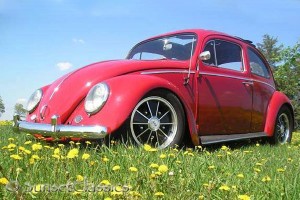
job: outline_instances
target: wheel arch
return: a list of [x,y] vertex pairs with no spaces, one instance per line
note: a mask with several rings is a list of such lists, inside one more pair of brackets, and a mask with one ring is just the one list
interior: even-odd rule
[[286,95],[281,92],[277,91],[275,91],[269,103],[267,110],[265,127],[264,128],[264,132],[267,133],[268,136],[273,136],[274,132],[274,128],[276,121],[276,120],[278,113],[282,107],[286,106],[290,111],[292,116],[292,130],[294,126],[294,111],[291,102]]

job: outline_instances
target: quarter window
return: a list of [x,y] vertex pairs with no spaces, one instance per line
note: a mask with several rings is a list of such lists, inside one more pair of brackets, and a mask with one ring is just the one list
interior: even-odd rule
[[206,65],[210,65],[215,66],[222,68],[231,69],[229,70],[243,71],[244,69],[242,59],[242,51],[240,46],[236,44],[229,42],[221,40],[210,40],[206,45],[204,49],[204,51],[209,51],[211,55],[211,57],[209,60],[203,61]]
[[270,76],[270,73],[267,67],[264,63],[261,57],[251,49],[249,47],[248,49],[248,54],[250,63],[251,73],[253,74],[267,78],[271,77]]

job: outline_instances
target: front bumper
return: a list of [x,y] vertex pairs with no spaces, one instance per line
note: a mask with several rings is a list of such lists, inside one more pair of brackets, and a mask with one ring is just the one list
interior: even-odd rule
[[59,125],[57,124],[58,118],[56,115],[52,116],[51,120],[51,124],[45,124],[29,122],[20,120],[20,116],[19,115],[15,115],[13,119],[13,127],[15,132],[20,132],[20,131],[28,133],[33,135],[38,134],[40,134],[45,137],[60,138],[72,138],[95,139],[100,139],[104,138],[107,134],[107,127],[95,125],[96,126],[83,126],[63,125]]

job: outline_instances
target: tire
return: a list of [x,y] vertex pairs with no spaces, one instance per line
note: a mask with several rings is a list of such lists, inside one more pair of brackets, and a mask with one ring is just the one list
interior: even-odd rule
[[139,101],[139,103],[135,107],[129,119],[129,129],[128,131],[132,139],[136,144],[141,145],[148,144],[157,148],[162,149],[174,146],[181,143],[183,138],[185,127],[185,118],[184,111],[182,105],[177,97],[173,94],[169,92],[153,92]]
[[279,110],[275,123],[274,132],[274,133],[271,139],[271,143],[274,144],[281,144],[290,143],[292,138],[293,126],[293,120],[291,112],[288,107],[284,106]]

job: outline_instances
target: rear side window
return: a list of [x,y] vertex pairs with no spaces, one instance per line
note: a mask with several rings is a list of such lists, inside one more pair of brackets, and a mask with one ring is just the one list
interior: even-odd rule
[[268,68],[265,64],[263,60],[256,52],[249,48],[248,49],[248,55],[250,64],[251,72],[251,73],[265,78],[270,78],[270,73]]
[[242,51],[240,46],[231,42],[229,42],[221,40],[210,40],[206,45],[204,49],[204,51],[209,51],[211,55],[211,57],[209,60],[203,61],[206,65],[211,65],[232,70],[241,71],[245,70],[244,69],[242,59]]

